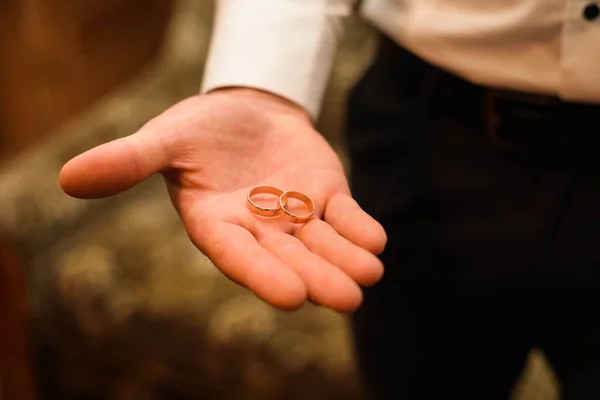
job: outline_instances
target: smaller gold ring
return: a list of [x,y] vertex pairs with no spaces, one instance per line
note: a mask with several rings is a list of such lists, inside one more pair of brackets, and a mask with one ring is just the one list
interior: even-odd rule
[[280,189],[273,186],[264,185],[255,187],[248,192],[247,199],[249,209],[254,213],[261,216],[266,217],[272,217],[280,215],[280,203],[278,202],[276,208],[271,208],[260,206],[252,201],[252,197],[258,194],[271,194],[275,196],[279,197],[283,194],[283,190]]
[[[298,191],[288,191],[281,194],[279,198],[279,205],[282,212],[281,214],[284,218],[290,222],[299,224],[308,222],[314,214],[315,208],[313,201],[309,197],[303,193]],[[309,213],[304,215],[297,215],[289,211],[286,207],[288,203],[288,198],[293,198],[299,200],[305,204],[309,209]]]

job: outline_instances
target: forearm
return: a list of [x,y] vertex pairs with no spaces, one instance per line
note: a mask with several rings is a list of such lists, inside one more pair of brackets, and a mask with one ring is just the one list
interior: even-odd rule
[[203,92],[225,87],[251,87],[276,94],[301,106],[314,118],[318,116],[337,47],[343,35],[343,19],[350,14],[354,0],[218,0],[214,32],[202,87]]

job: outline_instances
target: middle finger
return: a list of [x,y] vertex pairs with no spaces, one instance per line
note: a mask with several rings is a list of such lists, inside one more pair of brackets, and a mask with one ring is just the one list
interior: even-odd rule
[[258,239],[259,243],[285,263],[295,270],[307,287],[309,298],[315,303],[341,312],[354,311],[362,301],[362,292],[359,286],[345,273],[318,255],[312,252],[301,242],[293,236],[282,232],[273,232]]

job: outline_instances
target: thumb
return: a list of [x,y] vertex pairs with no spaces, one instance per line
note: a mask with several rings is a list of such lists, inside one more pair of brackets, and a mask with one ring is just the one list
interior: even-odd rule
[[74,197],[88,199],[105,197],[117,194],[134,186],[152,175],[165,169],[169,166],[170,158],[157,132],[144,132],[144,128],[137,133],[96,147],[72,159],[63,166],[60,175],[60,186],[68,194]]

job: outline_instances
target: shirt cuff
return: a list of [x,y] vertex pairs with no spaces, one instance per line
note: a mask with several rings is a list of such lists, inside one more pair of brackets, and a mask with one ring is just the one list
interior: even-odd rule
[[205,93],[218,88],[236,86],[250,87],[274,93],[302,106],[314,119],[318,117],[337,48],[343,34],[343,19],[350,11],[350,7],[330,7],[328,1],[302,0],[221,0],[218,4],[213,35],[205,68],[201,92]]

